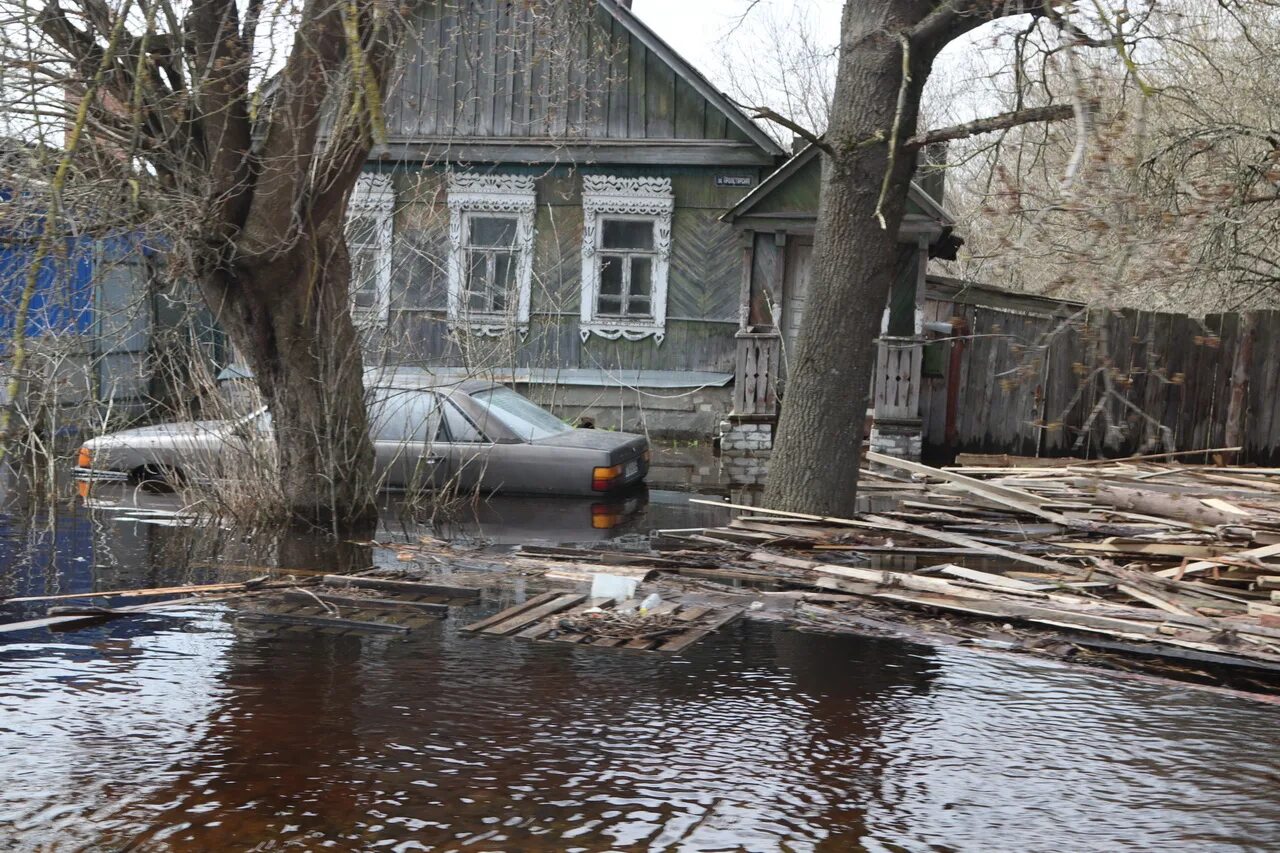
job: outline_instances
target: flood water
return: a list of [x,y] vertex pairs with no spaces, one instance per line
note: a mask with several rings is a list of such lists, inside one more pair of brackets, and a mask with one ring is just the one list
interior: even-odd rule
[[[332,636],[305,630],[266,631],[234,621],[230,605],[213,603],[71,631],[0,634],[0,850],[378,850],[577,851],[1267,850],[1280,848],[1280,707],[1244,698],[995,653],[864,638],[828,638],[745,620],[678,656],[664,657],[476,637],[458,628],[534,590],[516,584],[407,637]],[[0,596],[149,586],[171,581],[242,580],[259,544],[228,530],[216,534],[137,521],[141,513],[10,514],[0,524]],[[495,502],[477,518],[453,520],[430,529],[478,542],[628,540],[655,526],[690,526],[716,520],[690,513],[680,496],[659,494],[607,512],[580,502]],[[42,614],[44,605],[6,606],[2,621]],[[379,537],[420,536],[422,528],[388,526]]]

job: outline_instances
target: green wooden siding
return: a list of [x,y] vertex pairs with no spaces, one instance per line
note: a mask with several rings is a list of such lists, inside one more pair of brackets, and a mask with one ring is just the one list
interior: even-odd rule
[[536,4],[506,0],[425,0],[416,4],[405,58],[391,85],[387,100],[388,132],[392,138],[419,141],[446,138],[538,139],[723,140],[750,143],[750,137],[661,57],[651,51],[606,11],[596,6],[593,15],[583,15],[581,4]]
[[680,166],[662,170],[627,167],[599,171],[626,177],[646,175],[671,177],[676,200],[668,285],[667,324],[665,341],[610,341],[594,336],[583,342],[579,334],[582,225],[582,173],[565,167],[543,174],[514,166],[501,171],[539,174],[529,336],[498,339],[451,335],[446,325],[447,293],[448,214],[444,171],[437,169],[399,169],[394,174],[397,202],[394,223],[391,311],[381,357],[388,362],[411,360],[451,366],[488,367],[511,366],[732,371],[739,310],[742,252],[738,233],[718,218],[742,190],[716,187],[713,179],[724,170]]

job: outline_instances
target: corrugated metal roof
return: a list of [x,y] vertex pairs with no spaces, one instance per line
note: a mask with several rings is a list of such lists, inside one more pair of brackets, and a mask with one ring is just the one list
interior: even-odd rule
[[[416,365],[407,365],[400,369],[429,374],[447,382],[457,382],[467,379],[479,379],[505,383],[597,387],[678,389],[684,388],[723,387],[733,382],[733,374],[705,371],[644,370],[619,370],[568,368],[525,368],[478,370],[452,367],[424,367]],[[220,380],[252,377],[245,365],[233,364],[224,369],[219,375]],[[376,369],[381,373],[397,371],[395,366]]]

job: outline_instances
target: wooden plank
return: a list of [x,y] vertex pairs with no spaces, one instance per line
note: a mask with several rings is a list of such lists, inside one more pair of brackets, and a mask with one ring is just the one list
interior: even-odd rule
[[244,582],[165,587],[125,590],[114,590],[79,593],[72,593],[42,596],[28,596],[3,599],[2,603],[6,604],[111,597],[151,597],[167,595],[236,590],[248,590],[262,585],[268,580],[267,575]]
[[348,596],[319,592],[314,593],[300,590],[289,590],[282,594],[285,599],[302,603],[327,604],[343,607],[376,610],[400,610],[421,612],[443,617],[449,613],[449,605],[445,604],[399,599],[379,599],[356,596]]
[[[155,611],[167,608],[216,602],[240,597],[249,594],[244,592],[228,593],[168,600],[114,608],[110,608],[113,614],[125,615]],[[10,633],[44,628],[65,627],[78,623],[95,622],[103,617],[94,615],[67,615],[40,618],[4,624],[0,624],[0,633]]]
[[1130,541],[1113,542],[1105,540],[1101,542],[1077,542],[1063,543],[1063,551],[1079,551],[1121,554],[1131,554],[1202,560],[1229,554],[1238,549],[1231,546],[1208,544],[1190,544]]
[[473,125],[475,134],[481,136],[493,136],[495,103],[498,88],[497,73],[499,68],[496,32],[499,22],[499,0],[482,0],[478,7],[479,19],[476,24],[477,33],[474,41],[476,53],[471,64],[472,72],[478,79],[474,90],[475,114]]
[[[520,631],[515,636],[525,639],[538,640],[558,629],[561,620],[579,615],[584,611],[593,608],[609,609],[616,604],[614,598],[600,597],[589,600],[562,613],[558,613]],[[568,633],[555,638],[567,642],[577,642],[585,636],[577,633]]]
[[868,515],[862,520],[856,520],[789,512],[758,507],[692,498],[689,503],[703,504],[792,518],[822,522],[830,524],[876,530],[889,529],[968,548],[979,550],[990,555],[1003,557],[1010,560],[1048,568],[1072,576],[1079,570],[1066,564],[1006,549],[959,534],[936,530],[900,522],[880,516]]
[[1117,590],[1130,597],[1164,611],[1185,616],[1198,616],[1195,612],[1151,591],[1142,589],[1128,584],[1118,584]]
[[740,609],[730,608],[718,616],[713,618],[711,622],[703,627],[697,628],[658,645],[655,650],[666,653],[678,653],[706,636],[740,617],[742,613]]
[[641,139],[646,135],[647,103],[645,91],[646,83],[645,71],[649,57],[648,49],[637,39],[628,39],[629,52],[627,65],[628,73],[628,132],[632,138]]
[[[1224,564],[1214,559],[1209,559],[1177,567],[1160,570],[1155,572],[1156,576],[1165,578],[1176,577],[1203,572]],[[1272,544],[1248,550],[1236,552],[1230,555],[1230,559],[1236,561],[1259,560],[1269,557],[1280,555],[1280,544]]]
[[524,602],[511,607],[464,627],[463,630],[474,632],[506,620],[522,612],[533,609],[562,595],[563,591],[548,591],[528,599]]
[[574,606],[586,599],[587,595],[576,593],[564,593],[549,601],[531,609],[524,609],[509,618],[491,625],[482,629],[483,633],[501,635],[513,633],[521,628],[552,614],[556,613]]
[[343,587],[352,587],[377,590],[400,592],[408,594],[435,595],[457,598],[480,598],[480,590],[476,588],[455,586],[382,578],[374,578],[340,575],[324,575],[321,582],[326,586]]
[[963,489],[1010,508],[1033,515],[1064,526],[1074,526],[1076,521],[1060,514],[1042,509],[1043,499],[1029,492],[1010,488],[964,475],[952,470],[941,469],[904,459],[894,457],[868,450],[866,457],[868,461],[955,484]]
[[294,626],[356,631],[366,633],[407,634],[411,629],[402,625],[329,617],[325,617],[263,611],[238,613],[235,618],[238,622],[256,622]]
[[1054,588],[1053,585],[1035,584],[1013,578],[991,573],[983,572],[956,565],[945,565],[937,569],[940,573],[988,586],[1006,589],[1028,591],[1038,591]]
[[495,77],[494,98],[492,114],[492,132],[494,136],[510,136],[512,127],[514,82],[516,74],[515,57],[516,43],[515,17],[511,5],[507,3],[499,3],[496,10],[495,27]]
[[628,139],[629,97],[628,65],[630,37],[625,29],[617,20],[610,21],[612,36],[609,44],[608,101],[607,122],[608,138]]

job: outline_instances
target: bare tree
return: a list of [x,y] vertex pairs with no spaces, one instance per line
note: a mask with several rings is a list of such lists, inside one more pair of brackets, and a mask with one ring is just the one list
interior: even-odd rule
[[[1030,26],[1044,26],[1057,34],[1068,57],[1085,45],[1110,50],[1113,60],[1131,63],[1133,37],[1146,15],[1127,10],[1118,16],[1091,5],[1087,16],[1072,3],[1034,0],[847,0],[843,15],[840,57],[830,126],[820,141],[826,155],[809,297],[824,310],[806,312],[792,364],[766,491],[766,502],[779,509],[835,515],[853,513],[867,395],[875,360],[873,343],[900,255],[896,240],[919,147],[936,139],[953,139],[1074,115],[1081,140],[1088,134],[1089,104],[1081,82],[1069,73],[1063,89],[1067,102],[1026,105],[993,118],[923,133],[918,130],[922,92],[938,55],[947,44],[992,21],[1026,14]],[[1071,181],[1080,151],[1066,169]]]
[[363,401],[362,361],[348,302],[349,261],[342,228],[347,199],[371,147],[383,131],[382,100],[393,66],[400,25],[398,8],[369,0],[305,0],[277,5],[229,0],[122,0],[113,6],[98,0],[53,0],[38,10],[21,0],[6,0],[3,63],[9,119],[58,149],[48,192],[43,244],[52,245],[78,192],[77,204],[115,212],[119,224],[155,234],[165,249],[169,277],[192,280],[250,368],[273,415],[283,508],[292,518],[345,523],[373,517],[370,490],[372,456]]
[[[1077,148],[1077,134],[1066,124],[1013,130],[992,146],[966,145],[951,200],[970,240],[962,274],[1019,290],[1057,295],[1109,306],[1156,308],[1194,314],[1280,305],[1280,212],[1276,92],[1280,85],[1280,22],[1275,5],[1170,3],[1146,25],[1147,33],[1129,68],[1106,53],[1084,53],[1075,60],[1095,99],[1088,153],[1076,169],[1077,180],[1065,185],[1063,175]],[[1027,48],[1045,53],[1055,48],[1051,41],[1029,39]],[[1017,94],[1011,88],[1003,94],[1006,104]]]
[[[818,135],[827,128],[835,80],[836,54],[835,39],[820,30],[812,1],[801,1],[783,10],[773,5],[752,9],[720,44],[718,54],[724,86],[735,101],[764,118],[783,117]],[[775,121],[764,126],[785,149],[790,149],[795,130]]]

